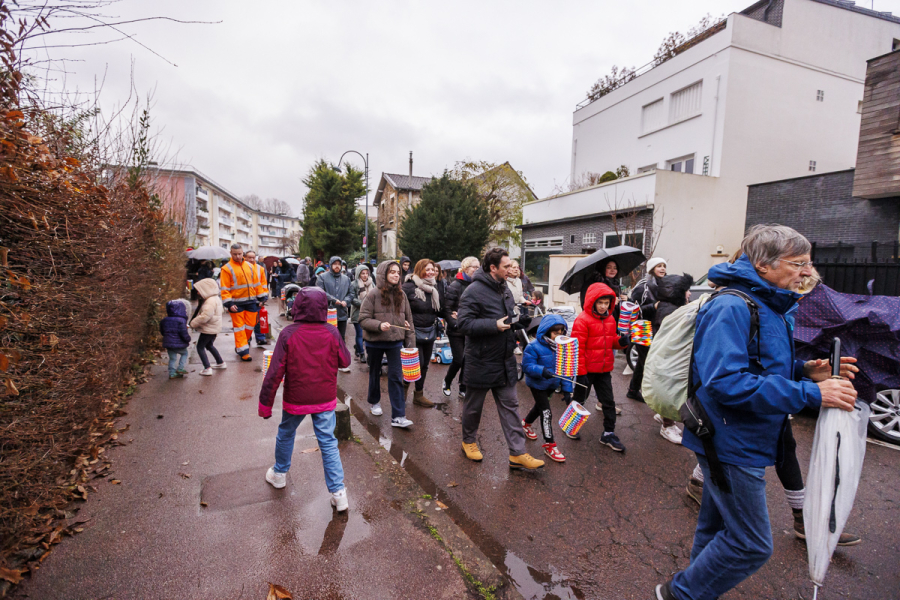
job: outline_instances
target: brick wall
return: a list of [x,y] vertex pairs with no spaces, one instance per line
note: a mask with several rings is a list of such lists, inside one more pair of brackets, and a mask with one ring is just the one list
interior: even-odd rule
[[756,224],[777,223],[792,227],[817,244],[817,258],[830,258],[827,250],[820,247],[841,243],[855,246],[854,258],[865,259],[871,255],[871,242],[890,245],[897,241],[900,234],[900,198],[869,200],[852,197],[854,169],[813,176],[749,186],[746,220],[746,228]]

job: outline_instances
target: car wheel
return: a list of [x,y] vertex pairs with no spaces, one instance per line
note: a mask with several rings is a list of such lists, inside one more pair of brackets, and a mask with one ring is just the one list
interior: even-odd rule
[[521,364],[517,362],[517,381],[521,381],[522,380],[524,376],[524,372],[523,368]]
[[636,344],[631,343],[628,347],[626,353],[626,361],[629,367],[634,371],[637,364],[639,360],[638,349]]
[[869,432],[874,438],[894,444],[900,445],[900,390],[895,389],[878,392],[874,401],[870,404],[871,412],[868,428]]

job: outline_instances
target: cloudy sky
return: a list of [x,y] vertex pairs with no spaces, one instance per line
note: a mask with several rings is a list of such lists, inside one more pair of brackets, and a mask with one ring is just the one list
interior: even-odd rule
[[[133,63],[135,88],[144,95],[153,90],[152,116],[169,160],[190,164],[238,196],[249,194],[284,199],[299,211],[306,188],[300,182],[316,158],[336,161],[346,149],[370,155],[370,185],[374,192],[382,171],[406,173],[411,149],[416,176],[438,175],[461,160],[508,161],[525,175],[539,197],[568,182],[572,111],[594,81],[609,72],[612,65],[640,66],[650,61],[661,40],[672,30],[686,31],[707,14],[726,15],[751,5],[753,0],[626,0],[543,2],[530,0],[429,2],[382,0],[375,2],[328,0],[257,1],[217,0],[124,0],[105,9],[108,15],[125,19],[163,15],[179,19],[219,22],[215,24],[182,24],[160,21],[122,26],[123,30],[164,58],[129,40],[103,46],[51,50],[54,56],[70,59],[65,87],[93,90],[95,76],[104,80],[101,103],[107,111],[128,97]],[[900,13],[900,0],[874,0],[875,9]],[[80,41],[114,39],[119,34],[98,32]],[[869,8],[873,0],[859,2]]]

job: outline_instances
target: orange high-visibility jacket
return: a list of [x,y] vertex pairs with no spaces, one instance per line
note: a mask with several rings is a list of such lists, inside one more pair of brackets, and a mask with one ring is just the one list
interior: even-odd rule
[[257,299],[258,301],[263,302],[268,299],[269,291],[267,280],[267,273],[264,266],[261,264],[257,263],[256,266],[258,270],[258,277],[260,284]]
[[245,260],[238,264],[232,258],[220,271],[220,283],[223,306],[227,309],[234,305],[240,308],[252,304],[256,304],[264,282],[260,282],[260,274],[257,266]]

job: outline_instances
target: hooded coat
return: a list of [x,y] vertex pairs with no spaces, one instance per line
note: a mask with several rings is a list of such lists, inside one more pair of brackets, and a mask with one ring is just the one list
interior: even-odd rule
[[527,386],[539,390],[551,390],[561,385],[563,392],[572,393],[574,387],[571,380],[563,378],[543,378],[543,372],[545,368],[556,373],[556,351],[555,344],[548,339],[550,328],[559,325],[568,328],[566,321],[559,315],[551,313],[543,317],[538,328],[536,341],[528,345],[523,354],[522,363]]
[[167,316],[160,321],[159,328],[162,338],[162,344],[165,349],[183,349],[188,347],[191,340],[190,335],[187,329],[187,311],[183,302],[179,300],[169,300],[166,305]]
[[457,311],[462,294],[471,283],[472,279],[467,279],[464,273],[460,271],[449,285],[445,297],[445,308],[447,324],[447,335],[453,337],[465,337],[465,334],[458,329],[457,324],[457,320],[453,318],[452,313]]
[[[392,302],[389,306],[384,306],[381,295],[381,289],[388,285],[386,279],[387,271],[391,264],[397,264],[393,261],[384,261],[377,266],[375,280],[376,288],[367,295],[360,307],[359,322],[363,328],[363,337],[366,342],[390,344],[400,342],[407,348],[415,348],[415,333],[413,327],[413,317],[406,294],[400,289],[401,303],[399,311],[395,309]],[[395,326],[386,331],[381,331],[380,326],[382,322],[387,322]],[[404,321],[410,325],[409,330],[404,332]]]
[[[407,277],[412,274],[414,265],[413,264],[408,256],[402,256],[399,261],[399,263],[401,266],[401,277],[400,281],[401,285],[406,282]],[[404,270],[402,266],[404,262],[409,263],[410,267]]]
[[[782,437],[788,414],[798,413],[805,408],[819,409],[822,396],[816,383],[802,377],[804,361],[795,359],[792,314],[800,295],[774,286],[761,278],[747,257],[743,256],[735,262],[716,265],[709,270],[709,280],[718,285],[741,291],[755,300],[759,307],[759,334],[748,344],[751,316],[749,308],[743,299],[732,295],[721,295],[706,303],[698,312],[694,342],[693,381],[701,384],[697,394],[715,429],[713,443],[722,463],[752,467],[767,467],[780,462],[783,456]],[[697,437],[685,429],[682,445],[700,454],[704,454],[703,446]]]
[[688,302],[686,296],[693,284],[693,277],[687,273],[683,275],[667,275],[661,278],[657,278],[656,295],[659,304],[651,321],[653,333],[657,332],[663,320]]
[[[349,315],[350,303],[352,299],[350,289],[351,282],[348,276],[341,272],[335,273],[330,268],[317,276],[316,286],[326,292],[328,300],[328,308],[337,308],[337,321],[348,321]],[[341,263],[341,258],[338,256],[333,256],[329,262],[329,267],[336,262]],[[348,306],[342,306],[336,303],[339,301],[345,302]]]
[[289,414],[302,415],[333,411],[336,405],[337,381],[337,369],[347,367],[351,364],[351,356],[336,327],[326,324],[328,303],[326,294],[314,287],[305,287],[298,292],[291,311],[293,323],[283,329],[279,335],[270,364],[263,381],[259,399],[258,415],[267,418],[271,416],[276,393],[280,384],[284,379],[283,410]]
[[[620,343],[616,319],[613,315],[617,299],[615,292],[604,283],[594,283],[587,290],[584,310],[577,316],[572,328],[572,336],[578,339],[578,376],[590,373],[603,373],[612,371],[614,367],[614,349],[622,349],[626,346]],[[610,304],[605,317],[597,314],[594,309],[595,302],[602,297],[610,297]]]
[[195,284],[195,288],[202,299],[199,312],[190,323],[191,328],[199,331],[200,333],[216,335],[222,332],[222,326],[223,304],[221,299],[218,285],[215,280],[207,278],[199,281]]
[[642,319],[654,321],[655,317],[659,278],[652,274],[648,273],[645,277],[640,280],[635,286],[630,295],[630,300],[636,303],[640,306]]
[[359,275],[364,271],[369,272],[369,281],[373,283],[369,288],[368,294],[370,294],[376,291],[372,273],[367,265],[362,264],[355,267],[354,280],[351,285],[351,299],[350,320],[353,324],[359,322],[359,315],[361,303],[364,298],[360,298],[360,290],[363,285]]
[[[458,308],[457,328],[466,335],[465,356],[465,365],[472,365],[464,370],[466,388],[482,388],[507,387],[515,384],[517,380],[517,362],[513,352],[516,346],[516,330],[527,327],[531,320],[526,314],[520,316],[516,323],[517,311],[510,291],[505,281],[498,282],[489,274],[479,269],[474,276],[472,282],[462,295]],[[503,331],[498,330],[497,321],[505,316],[512,327]]]

